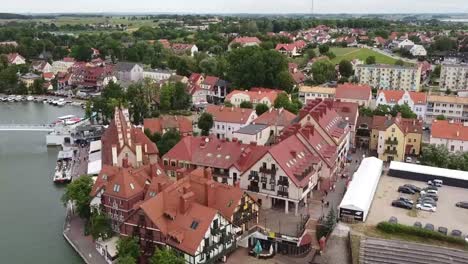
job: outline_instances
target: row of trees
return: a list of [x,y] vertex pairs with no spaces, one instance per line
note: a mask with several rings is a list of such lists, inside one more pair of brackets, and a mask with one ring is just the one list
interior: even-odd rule
[[430,145],[423,148],[421,157],[420,158],[421,164],[435,167],[446,168],[455,170],[459,170],[468,171],[468,152],[464,152],[450,153],[445,146]]
[[417,118],[417,114],[414,113],[411,109],[408,104],[404,103],[406,104],[401,105],[395,104],[392,108],[388,105],[382,105],[384,104],[379,105],[373,110],[367,107],[360,107],[359,110],[359,114],[362,116],[369,116],[371,117],[375,115],[380,116],[392,115],[394,118],[399,112],[403,118]]
[[[120,264],[135,264],[139,263],[139,259],[141,255],[138,239],[134,237],[121,237],[117,243],[117,249],[119,256],[117,263]],[[149,264],[184,264],[185,262],[183,258],[175,253],[172,249],[162,248],[157,248],[149,259]]]

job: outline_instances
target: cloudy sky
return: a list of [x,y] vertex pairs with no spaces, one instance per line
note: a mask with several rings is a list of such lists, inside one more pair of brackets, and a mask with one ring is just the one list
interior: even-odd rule
[[[307,13],[311,11],[312,0],[168,0],[76,0],[72,1],[54,0],[2,0],[0,12],[32,13],[85,12],[166,12],[201,13]],[[468,12],[468,0],[315,0],[315,12],[320,13],[433,13],[456,12]]]

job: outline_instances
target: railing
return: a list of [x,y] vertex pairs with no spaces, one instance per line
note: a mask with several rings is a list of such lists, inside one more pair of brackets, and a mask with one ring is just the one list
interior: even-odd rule
[[289,186],[289,183],[287,179],[281,180],[282,179],[278,180],[278,185],[287,186]]
[[397,150],[387,149],[385,149],[384,153],[388,154],[395,155],[397,154]]
[[286,191],[278,191],[277,194],[279,196],[285,197],[289,197],[289,193]]
[[0,131],[40,131],[49,132],[54,131],[54,129],[53,125],[38,125],[20,124],[2,124],[4,125],[0,125]]
[[272,169],[269,169],[265,167],[262,167],[258,170],[262,173],[273,175],[276,175],[276,169],[270,168]]
[[392,145],[398,145],[398,141],[397,139],[391,140],[393,139],[387,139],[386,141],[385,139],[385,144]]
[[255,192],[259,192],[259,186],[253,186],[249,185],[248,188],[249,191]]

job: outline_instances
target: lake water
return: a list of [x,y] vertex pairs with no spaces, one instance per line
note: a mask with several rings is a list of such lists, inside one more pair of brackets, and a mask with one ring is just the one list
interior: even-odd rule
[[[59,148],[47,148],[45,142],[45,132],[12,132],[0,131],[0,263],[15,263],[74,264],[84,263],[62,236],[65,210],[60,200],[63,192],[63,187],[55,186],[52,181],[52,175]],[[82,117],[84,114],[82,108],[73,106],[57,107],[41,103],[30,102],[18,103],[10,103],[0,102],[0,124],[42,124],[49,123],[64,115],[72,114]]]

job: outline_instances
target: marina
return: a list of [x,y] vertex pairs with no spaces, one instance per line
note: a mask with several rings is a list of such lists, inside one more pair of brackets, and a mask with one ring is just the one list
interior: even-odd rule
[[[0,174],[0,208],[2,208],[2,217],[0,217],[0,225],[4,227],[0,232],[0,236],[9,238],[0,240],[0,256],[6,257],[8,263],[20,263],[77,264],[83,263],[82,259],[63,238],[63,232],[65,209],[60,199],[64,190],[62,185],[54,184],[53,180],[59,148],[46,146],[45,137],[48,131],[19,130],[11,131],[0,131],[0,166],[3,170]],[[21,103],[0,103],[0,124],[4,126],[8,124],[20,124],[29,125],[53,123],[58,117],[67,115],[84,116],[83,110],[79,107],[68,105],[57,107],[46,104],[29,102]],[[79,164],[74,164],[74,170],[78,171]],[[20,234],[27,234],[27,239]]]

